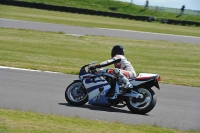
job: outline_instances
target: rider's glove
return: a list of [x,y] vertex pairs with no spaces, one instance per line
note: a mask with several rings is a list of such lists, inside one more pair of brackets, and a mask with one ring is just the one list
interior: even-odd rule
[[98,65],[93,66],[96,68],[100,68],[102,67],[98,64]]
[[93,70],[92,71],[96,69],[95,66],[91,66],[90,65],[89,70]]
[[93,70],[95,70],[97,68],[101,68],[101,66],[99,65],[94,65],[96,66],[92,66],[88,69]]

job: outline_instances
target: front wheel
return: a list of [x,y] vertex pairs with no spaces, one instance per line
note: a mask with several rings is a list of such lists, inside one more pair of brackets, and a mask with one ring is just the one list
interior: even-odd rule
[[68,103],[75,106],[80,106],[85,104],[88,100],[88,96],[83,84],[82,83],[81,81],[77,81],[72,83],[66,88],[65,94],[65,98]]
[[141,114],[145,114],[152,110],[156,104],[156,99],[157,101],[154,91],[152,89],[140,88],[136,90],[138,91],[137,92],[143,95],[143,98],[134,98],[130,97],[126,100],[127,106],[132,113]]

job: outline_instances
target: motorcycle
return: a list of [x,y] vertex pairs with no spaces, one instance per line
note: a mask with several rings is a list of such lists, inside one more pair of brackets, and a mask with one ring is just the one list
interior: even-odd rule
[[120,88],[120,84],[117,79],[116,77],[102,69],[98,70],[96,69],[91,70],[90,67],[97,63],[95,61],[91,63],[83,66],[80,70],[79,75],[79,79],[74,80],[66,89],[65,92],[65,98],[67,102],[71,105],[76,106],[80,106],[86,104],[88,101],[88,104],[93,105],[111,107],[111,106],[118,107],[123,107],[127,106],[129,110],[133,113],[138,114],[145,114],[149,112],[155,107],[157,99],[155,93],[152,88],[154,86],[160,90],[159,83],[160,79],[161,79],[159,75],[157,74],[145,73],[139,73],[137,77],[132,79],[129,79],[130,83],[133,85],[133,89],[128,89],[125,93],[121,91],[124,88]]

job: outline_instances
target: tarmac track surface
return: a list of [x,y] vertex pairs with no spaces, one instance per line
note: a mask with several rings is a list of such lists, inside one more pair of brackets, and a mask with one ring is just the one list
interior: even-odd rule
[[75,79],[79,77],[76,75],[70,75],[58,73],[54,73],[31,71],[4,68],[0,68],[0,108],[5,108],[21,110],[25,111],[30,110],[37,112],[49,114],[49,113],[53,114],[71,116],[77,116],[83,118],[99,120],[111,122],[116,122],[116,121],[128,124],[143,124],[156,125],[169,128],[173,128],[183,130],[200,130],[200,114],[199,116],[200,106],[199,102],[200,100],[200,88],[194,87],[190,87],[173,85],[161,84],[161,90],[157,90],[156,88],[153,88],[157,96],[157,103],[155,107],[152,111],[145,115],[131,114],[127,107],[121,108],[104,108],[96,106],[92,106],[87,104],[83,106],[79,107],[74,107],[69,105],[66,101],[64,95],[66,87]]
[[[153,89],[157,96],[157,103],[154,109],[146,115],[131,114],[129,110],[126,107],[122,108],[103,108],[95,106],[86,105],[79,107],[70,106],[65,100],[64,95],[65,88],[75,79],[77,79],[77,75],[68,75],[64,74],[22,70],[0,67],[0,108],[5,108],[21,110],[30,110],[42,113],[48,113],[71,116],[78,116],[82,118],[95,119],[112,122],[116,122],[117,121],[129,124],[139,124],[143,123],[153,125],[158,125],[163,127],[172,128],[183,130],[200,130],[200,103],[199,105],[200,97],[200,88],[174,85],[161,84],[161,90]],[[182,36],[147,33],[116,30],[115,30],[69,26],[42,23],[3,19],[0,19],[0,27],[11,28],[49,31],[53,31],[57,32],[61,31],[70,34],[80,34],[103,35],[113,37],[152,40],[162,40],[178,42],[188,42],[196,44],[200,44],[199,37],[186,37]]]
[[83,35],[94,35],[101,36],[99,35],[113,37],[124,38],[140,40],[161,40],[175,42],[180,42],[194,44],[200,44],[200,37],[184,36],[177,35],[163,34],[154,33],[144,32],[132,31],[115,29],[95,28],[80,27],[76,26],[72,26],[56,24],[45,23],[37,22],[24,21],[7,19],[0,18],[0,27],[9,28],[23,29],[34,30],[48,31],[55,32],[63,32],[68,34]]

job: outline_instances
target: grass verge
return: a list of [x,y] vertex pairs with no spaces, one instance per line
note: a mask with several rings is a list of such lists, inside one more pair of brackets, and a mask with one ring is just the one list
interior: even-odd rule
[[83,65],[93,61],[98,60],[98,63],[110,58],[110,52],[112,47],[117,44],[122,44],[125,48],[125,55],[133,65],[137,73],[143,72],[156,73],[160,74],[162,78],[162,83],[166,83],[183,85],[194,86],[200,87],[200,81],[199,83],[200,75],[200,60],[199,56],[200,50],[200,45],[189,44],[183,43],[178,43],[162,41],[154,41],[134,40],[115,38],[106,37],[102,36],[81,36],[79,37],[68,35],[61,33],[44,32],[25,30],[7,29],[1,28],[0,33],[1,34],[0,39],[0,65],[34,69],[56,71],[64,73],[73,74],[78,74],[80,67]]
[[30,21],[43,22],[59,24],[63,24],[76,26],[93,27],[109,28],[116,29],[132,30],[136,31],[153,32],[159,33],[174,34],[182,35],[195,36],[200,36],[200,27],[191,27],[175,25],[162,24],[158,23],[153,23],[138,21],[125,19],[121,19],[108,17],[95,16],[87,15],[75,14],[71,13],[59,12],[42,10],[26,8],[11,6],[0,5],[0,18],[5,18]]
[[[179,17],[177,17],[178,13],[177,14],[175,13],[163,12],[155,11],[155,7],[152,11],[152,9],[144,10],[145,9],[141,6],[138,6],[134,4],[131,4],[126,2],[122,2],[115,0],[81,0],[83,1],[77,0],[50,0],[20,0],[23,1],[32,2],[49,4],[53,5],[66,6],[82,8],[87,9],[103,11],[116,12],[127,14],[129,14],[141,16],[152,16],[156,17],[160,19],[163,18],[168,19],[183,20],[196,21],[200,21],[200,17],[198,16],[187,15],[185,14]],[[180,9],[179,12],[180,14]]]
[[48,115],[37,113],[36,113],[29,111],[28,112],[12,110],[4,109],[0,109],[0,133],[29,133],[27,132],[35,133],[39,133],[37,132],[44,133],[49,133],[53,132],[60,133],[110,133],[200,133],[197,131],[178,131],[180,130],[162,128],[155,125],[156,126],[140,125],[132,125],[124,124],[117,122],[111,123],[102,121],[94,120],[89,120],[83,119],[76,117],[71,117],[54,115],[48,114]]

